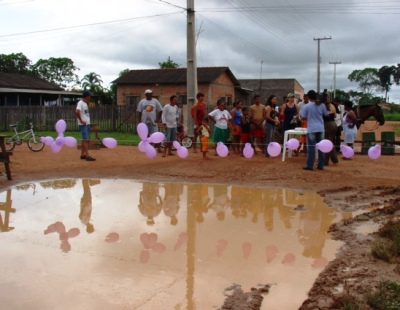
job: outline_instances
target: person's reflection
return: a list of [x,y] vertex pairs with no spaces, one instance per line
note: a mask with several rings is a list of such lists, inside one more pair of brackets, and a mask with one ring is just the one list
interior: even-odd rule
[[165,195],[163,203],[163,211],[166,216],[170,217],[170,224],[173,225],[177,225],[178,221],[178,220],[176,216],[180,208],[180,198],[179,198],[181,190],[180,190],[183,185],[179,184],[176,184],[168,183],[164,185],[165,191]]
[[267,231],[271,232],[272,230],[273,232],[274,224],[273,222],[274,218],[274,208],[276,205],[276,194],[273,194],[269,192],[267,192],[264,198],[264,225]]
[[94,231],[94,226],[90,222],[92,211],[92,200],[90,184],[90,180],[88,179],[82,179],[83,192],[83,196],[81,197],[80,206],[80,211],[79,218],[81,221],[86,227],[87,234],[88,233],[93,233]]
[[277,195],[277,204],[279,216],[282,221],[284,224],[285,228],[290,229],[292,226],[291,221],[294,217],[296,214],[296,212],[292,210],[294,209],[288,205],[283,205],[285,200],[287,204],[288,202],[287,191],[285,190],[280,190],[281,195]]
[[[232,211],[232,215],[236,218],[246,218],[247,214],[246,204],[248,200],[250,197],[250,193],[249,193],[247,188],[245,188],[237,186],[232,186],[231,193],[231,197],[230,206]],[[246,196],[245,200],[243,197]]]
[[190,196],[190,201],[188,201],[188,206],[194,210],[196,214],[196,222],[201,224],[204,220],[204,214],[207,213],[208,209],[208,205],[210,200],[208,192],[208,185],[206,184],[198,184],[194,185],[190,184],[188,186],[188,200]]
[[154,218],[158,216],[162,209],[162,199],[159,193],[159,184],[150,182],[144,182],[142,187],[142,191],[140,192],[139,203],[138,207],[141,214],[147,218],[146,224],[151,225],[155,224]]
[[15,213],[17,209],[12,208],[11,192],[11,188],[7,190],[6,202],[0,202],[0,211],[4,211],[4,222],[3,220],[1,212],[0,213],[0,231],[3,232],[7,232],[15,228],[10,226],[9,227],[9,223],[10,213]]
[[252,222],[257,224],[258,220],[258,215],[264,212],[264,190],[260,189],[257,188],[252,191],[251,198],[251,204],[249,210],[251,214],[252,212]]
[[307,195],[305,205],[306,211],[300,214],[300,219],[302,219],[302,228],[297,231],[299,240],[300,243],[304,245],[303,257],[319,258],[322,256],[322,252],[326,239],[329,238],[328,230],[333,220],[336,216],[333,210],[321,205],[322,202],[317,202],[316,200],[318,196],[314,195]]
[[213,184],[213,200],[208,206],[209,210],[210,208],[212,209],[216,212],[216,216],[218,220],[223,221],[225,218],[225,213],[229,205],[228,189],[226,185],[219,185],[215,184],[214,186]]

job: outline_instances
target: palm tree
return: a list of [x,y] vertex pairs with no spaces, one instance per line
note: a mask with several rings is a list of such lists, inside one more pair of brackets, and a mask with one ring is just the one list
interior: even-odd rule
[[90,72],[89,74],[85,75],[81,81],[83,89],[91,91],[93,93],[98,93],[98,92],[103,90],[101,83],[103,83],[102,79],[101,81],[101,76],[97,74],[94,72]]

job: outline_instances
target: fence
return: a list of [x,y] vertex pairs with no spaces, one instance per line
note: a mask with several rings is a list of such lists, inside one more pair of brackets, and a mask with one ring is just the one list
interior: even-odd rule
[[[62,118],[66,122],[68,131],[77,131],[78,129],[75,112],[75,106],[50,107],[38,106],[4,106],[0,108],[0,132],[6,132],[10,131],[9,124],[18,124],[18,130],[23,130],[28,128],[31,121],[37,131],[47,131],[54,130],[55,123]],[[102,106],[90,107],[90,116],[92,124],[99,124],[100,130],[106,132],[136,132],[136,106],[121,106],[111,105],[109,106]]]

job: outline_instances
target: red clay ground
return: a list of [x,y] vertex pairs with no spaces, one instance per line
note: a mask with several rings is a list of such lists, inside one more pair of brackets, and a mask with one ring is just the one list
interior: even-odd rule
[[[3,173],[0,177],[0,190],[26,182],[49,179],[72,178],[117,178],[141,180],[216,183],[314,190],[324,196],[326,203],[330,206],[349,211],[368,210],[377,205],[391,206],[398,217],[400,206],[399,200],[400,186],[399,170],[400,156],[382,156],[376,160],[372,160],[366,155],[356,154],[352,161],[340,161],[338,165],[325,167],[323,171],[304,171],[305,158],[302,154],[298,157],[293,157],[282,162],[281,157],[267,158],[260,154],[248,159],[233,154],[225,158],[211,156],[213,160],[203,161],[200,153],[194,154],[190,149],[188,158],[182,159],[177,156],[162,157],[158,155],[156,159],[149,159],[134,146],[119,146],[114,149],[91,150],[91,155],[98,159],[94,162],[87,162],[79,159],[80,151],[74,148],[64,147],[60,153],[54,155],[48,147],[37,153],[32,153],[25,144],[16,147],[11,158],[12,181],[8,181]],[[336,299],[345,293],[361,298],[365,292],[383,279],[389,279],[400,281],[400,276],[395,267],[372,258],[370,254],[371,242],[375,236],[355,232],[357,225],[382,221],[394,215],[379,211],[366,216],[343,221],[331,227],[333,237],[346,242],[334,261],[330,263],[320,275],[310,293],[309,299],[299,306],[303,309],[332,309]],[[393,131],[393,126],[400,126],[394,122],[389,122],[375,131],[378,139],[381,131]],[[1,165],[0,171],[4,170]]]

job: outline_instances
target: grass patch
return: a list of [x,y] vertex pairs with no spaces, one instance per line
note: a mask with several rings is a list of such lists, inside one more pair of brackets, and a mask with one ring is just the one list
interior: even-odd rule
[[371,250],[371,254],[376,258],[386,261],[390,263],[400,263],[400,220],[390,220],[379,229],[378,234],[379,238],[373,243]]
[[379,310],[391,310],[400,309],[400,284],[395,282],[389,281],[382,281],[378,287],[375,291],[371,291],[366,294],[367,303],[374,309]]
[[[140,141],[141,141],[139,136],[135,134],[131,133],[111,132],[99,132],[98,136],[101,139],[109,137],[117,140],[118,145],[131,145],[137,146]],[[55,138],[59,135],[54,131],[35,131],[35,135],[40,136],[50,136]],[[63,136],[71,136],[77,139],[79,144],[81,139],[81,134],[77,131],[66,131]],[[11,136],[15,133],[11,132],[3,132],[2,134]],[[95,137],[94,133],[91,134],[91,139],[94,139]]]
[[400,121],[400,113],[384,113],[385,121]]

